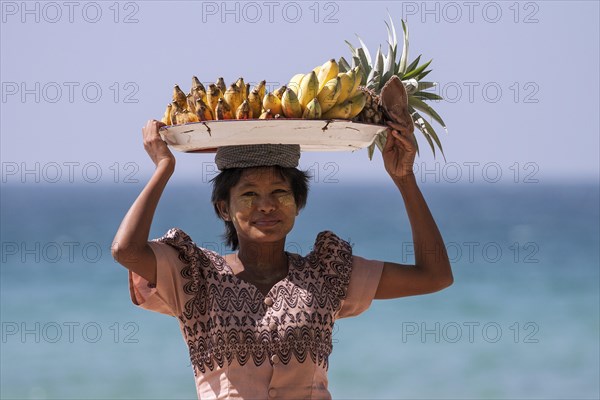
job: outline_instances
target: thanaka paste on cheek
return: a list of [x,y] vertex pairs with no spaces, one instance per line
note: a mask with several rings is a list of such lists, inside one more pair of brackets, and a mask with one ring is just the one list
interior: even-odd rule
[[281,196],[280,197],[279,195],[278,200],[281,206],[288,207],[296,206],[295,205],[295,200],[293,195],[291,194],[286,194]]
[[254,198],[253,197],[249,197],[245,196],[240,198],[240,202],[242,207],[250,209],[251,208],[252,208]]

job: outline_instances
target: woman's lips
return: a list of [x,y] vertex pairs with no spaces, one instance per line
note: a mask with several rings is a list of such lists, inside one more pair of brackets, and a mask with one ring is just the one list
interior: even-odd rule
[[280,222],[279,220],[275,219],[260,219],[262,220],[257,220],[253,222],[254,225],[262,227],[266,227],[273,226]]

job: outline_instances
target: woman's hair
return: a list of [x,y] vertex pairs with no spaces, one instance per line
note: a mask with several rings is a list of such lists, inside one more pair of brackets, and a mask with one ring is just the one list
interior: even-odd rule
[[[232,168],[224,170],[211,180],[213,187],[211,200],[213,204],[215,212],[220,219],[223,219],[217,206],[220,201],[225,201],[229,204],[230,196],[230,191],[240,180],[243,173],[247,168]],[[278,166],[273,166],[273,172],[277,174],[289,183],[294,196],[295,201],[298,211],[306,205],[309,188],[309,174],[296,168],[286,168]],[[230,221],[224,221],[225,225],[225,232],[223,236],[228,246],[233,250],[237,250],[239,246],[237,234],[234,224]]]

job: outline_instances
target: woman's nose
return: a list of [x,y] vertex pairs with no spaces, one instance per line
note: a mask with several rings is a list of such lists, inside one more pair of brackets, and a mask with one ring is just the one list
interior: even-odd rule
[[259,210],[262,212],[268,213],[274,211],[277,207],[277,200],[275,197],[271,196],[260,196],[259,200],[257,205]]

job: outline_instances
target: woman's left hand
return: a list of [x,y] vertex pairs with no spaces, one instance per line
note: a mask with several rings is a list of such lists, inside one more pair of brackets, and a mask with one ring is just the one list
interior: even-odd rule
[[382,153],[385,167],[387,171],[393,179],[401,179],[414,175],[413,170],[413,166],[416,154],[416,149],[414,133],[414,127],[408,130],[404,129],[400,124],[388,121],[389,128],[386,143]]

